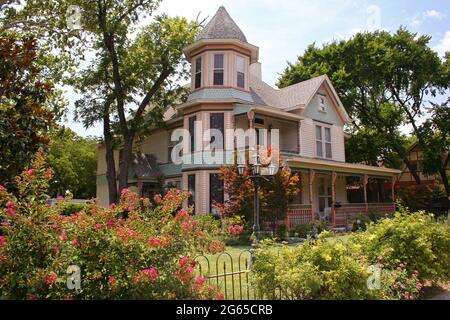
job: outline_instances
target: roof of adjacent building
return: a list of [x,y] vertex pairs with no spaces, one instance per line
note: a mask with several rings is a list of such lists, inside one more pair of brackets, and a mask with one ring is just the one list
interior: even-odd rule
[[225,8],[226,7],[221,6],[213,17],[197,36],[196,41],[204,39],[236,39],[244,42],[248,42],[244,34],[228,13]]

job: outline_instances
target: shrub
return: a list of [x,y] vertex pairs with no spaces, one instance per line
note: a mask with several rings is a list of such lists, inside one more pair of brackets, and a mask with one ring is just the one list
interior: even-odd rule
[[67,202],[57,203],[57,207],[60,212],[60,214],[67,216],[69,216],[85,210],[87,207],[87,205],[86,204],[74,203]]
[[381,257],[386,268],[391,269],[397,268],[400,264],[404,264],[408,274],[418,270],[420,279],[434,281],[450,279],[450,229],[448,225],[443,223],[437,222],[432,215],[428,215],[421,211],[413,213],[401,208],[392,218],[386,218],[381,220],[376,224],[370,224],[365,232],[352,237],[354,242],[360,245],[369,262],[374,263]]
[[295,226],[292,232],[294,236],[294,234],[296,234],[301,238],[307,238],[307,237],[310,233],[311,229],[311,225],[309,224],[300,224],[296,226]]
[[[14,299],[201,299],[216,297],[216,289],[206,285],[204,279],[194,277],[196,264],[192,259],[198,254],[212,250],[223,250],[223,244],[213,237],[222,231],[192,218],[187,211],[177,209],[188,195],[176,190],[169,191],[158,204],[154,205],[147,199],[141,200],[133,193],[127,190],[122,191],[120,203],[107,210],[96,205],[69,216],[60,215],[57,208],[49,208],[46,204],[45,190],[51,177],[50,171],[45,168],[42,153],[38,155],[31,168],[16,179],[19,192],[16,198],[0,186],[0,215],[4,220],[4,235],[0,240],[0,297]],[[67,269],[71,266],[79,266],[81,273],[81,290],[71,290],[66,287]],[[128,219],[117,218],[118,213],[128,212]]]
[[286,247],[279,252],[269,249],[265,247],[257,251],[254,267],[255,279],[259,293],[264,297],[271,299],[363,299],[379,297],[380,291],[372,291],[368,289],[366,279],[368,278],[367,265],[363,256],[353,253],[358,251],[356,247],[347,246],[341,243],[332,243],[321,238],[316,242],[307,242],[300,246],[294,248]]
[[366,230],[367,225],[371,222],[371,220],[369,216],[362,214],[356,215],[352,222],[352,231],[355,231]]
[[288,228],[286,224],[282,224],[277,227],[276,234],[277,239],[283,241],[287,241],[289,236]]

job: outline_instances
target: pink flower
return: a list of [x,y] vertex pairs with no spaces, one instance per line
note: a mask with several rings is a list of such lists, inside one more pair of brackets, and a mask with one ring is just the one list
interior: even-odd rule
[[62,242],[63,241],[67,240],[67,235],[65,231],[64,231],[60,234],[59,238]]
[[8,207],[6,211],[8,214],[14,217],[17,216],[17,212],[13,209],[15,208],[9,207]]
[[189,261],[190,260],[186,257],[182,257],[184,258],[180,259],[179,264],[180,267],[182,267],[188,263]]
[[2,192],[7,191],[5,187],[2,185],[0,185],[0,192]]
[[198,285],[203,285],[205,282],[206,281],[205,278],[200,276],[201,277],[197,277],[195,280],[195,283]]
[[47,168],[45,171],[45,174],[47,178],[51,178],[53,175],[53,170],[51,168]]
[[151,268],[143,270],[142,271],[143,276],[152,280],[153,281],[157,280],[159,275],[158,271],[154,268]]
[[193,268],[189,266],[189,267],[186,268],[186,273],[190,274],[191,273],[193,272]]
[[230,235],[235,236],[236,236],[242,233],[244,229],[243,226],[239,225],[229,225],[228,227],[228,231]]
[[72,242],[73,245],[75,246],[79,246],[80,244],[80,240],[76,239],[75,238]]
[[95,228],[98,229],[102,228],[102,224],[97,223],[96,225],[95,223]]
[[111,275],[108,278],[108,283],[110,286],[114,286],[116,284],[117,280],[117,278],[115,276]]
[[7,244],[6,240],[4,236],[0,236],[0,247],[7,245]]
[[111,219],[107,222],[107,226],[110,228],[114,228],[115,227],[115,223],[113,219]]
[[162,245],[162,241],[157,238],[153,237],[151,238],[150,238],[148,242],[151,246],[156,247],[161,247]]
[[139,276],[135,276],[133,281],[135,282],[133,283],[137,283],[136,284],[140,282],[141,280]]
[[126,188],[125,188],[121,190],[121,196],[123,196],[127,193],[131,191],[130,190]]
[[158,204],[161,202],[161,195],[158,194],[154,196],[154,201],[157,205]]
[[57,197],[57,200],[64,200],[64,197],[60,195],[60,196]]
[[114,203],[110,204],[109,208],[112,210],[115,210],[116,209],[116,205],[117,204]]
[[224,294],[220,292],[219,291],[216,295],[216,299],[221,300],[225,299],[224,298]]
[[14,208],[16,205],[16,203],[11,201],[9,201],[6,203],[6,207],[9,208]]
[[26,174],[29,176],[33,176],[35,172],[35,169],[30,169],[26,171]]
[[177,213],[178,216],[180,217],[187,216],[187,212],[186,211],[182,209],[183,210],[179,210]]
[[48,278],[46,280],[46,284],[50,286],[51,285],[57,280],[57,275],[53,273],[51,274],[50,274]]

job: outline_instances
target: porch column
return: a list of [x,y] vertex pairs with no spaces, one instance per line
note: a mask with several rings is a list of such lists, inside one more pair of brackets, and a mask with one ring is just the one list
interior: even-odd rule
[[137,181],[137,185],[138,193],[139,197],[142,197],[143,195],[143,181],[139,179]]
[[368,209],[367,194],[367,190],[368,176],[366,173],[363,178],[364,195],[365,209],[366,213],[368,213]]
[[394,205],[394,211],[395,209],[395,185],[399,178],[398,174],[397,176],[392,176],[391,185],[392,198],[392,202]]
[[309,171],[309,198],[311,209],[312,219],[314,220],[315,218],[313,204],[313,184],[315,176],[315,171],[311,169]]
[[337,173],[334,171],[333,171],[331,176],[331,180],[332,186],[331,184],[332,190],[332,213],[333,225],[336,225],[336,220],[335,203],[335,182],[337,177]]

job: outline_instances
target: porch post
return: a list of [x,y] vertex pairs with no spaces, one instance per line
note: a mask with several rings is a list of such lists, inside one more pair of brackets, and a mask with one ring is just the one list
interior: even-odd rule
[[137,181],[138,194],[141,198],[143,195],[143,181],[139,179]]
[[314,221],[315,217],[313,207],[313,184],[315,176],[315,171],[311,169],[309,171],[309,199],[311,210],[312,218]]
[[336,220],[335,203],[335,182],[337,177],[337,173],[334,171],[333,170],[331,177],[333,178],[331,179],[332,185],[332,213],[333,225],[336,225]]
[[365,209],[366,213],[368,213],[368,209],[367,194],[367,190],[368,176],[366,173],[363,178],[364,194]]

